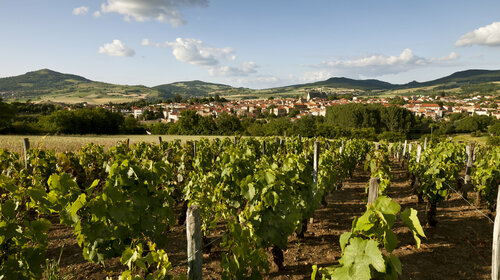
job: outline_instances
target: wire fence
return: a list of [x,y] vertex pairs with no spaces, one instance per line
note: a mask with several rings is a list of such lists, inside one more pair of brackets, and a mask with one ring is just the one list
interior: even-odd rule
[[459,195],[459,197],[470,205],[475,211],[479,213],[486,218],[493,224],[494,224],[494,221],[486,214],[479,209],[474,205],[454,188],[449,185],[448,183],[444,182],[448,187],[450,189],[455,192],[455,193]]

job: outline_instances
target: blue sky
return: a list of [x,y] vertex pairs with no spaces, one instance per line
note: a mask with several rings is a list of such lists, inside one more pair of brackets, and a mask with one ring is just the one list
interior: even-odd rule
[[122,84],[142,84],[151,86],[178,81],[200,80],[254,88],[263,88],[324,80],[330,77],[346,77],[359,79],[374,78],[395,83],[405,83],[413,80],[424,81],[439,78],[460,70],[473,69],[500,69],[500,0],[461,1],[353,0],[286,0],[245,1],[231,0],[4,0],[0,13],[0,77],[12,76],[43,68],[80,75],[93,80]]

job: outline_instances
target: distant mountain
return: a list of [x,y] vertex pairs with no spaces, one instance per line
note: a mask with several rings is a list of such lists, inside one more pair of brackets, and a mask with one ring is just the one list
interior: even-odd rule
[[47,69],[42,69],[37,71],[29,72],[23,75],[11,77],[3,78],[0,79],[0,92],[5,91],[23,91],[51,89],[56,88],[60,88],[73,85],[79,82],[92,82],[87,79],[77,75],[65,74],[57,72]]
[[281,87],[273,89],[268,89],[274,91],[278,90],[287,91],[293,91],[301,88],[303,89],[319,87],[352,89],[355,89],[367,91],[380,90],[387,90],[404,89],[434,86],[453,86],[457,87],[466,84],[474,84],[500,81],[500,70],[467,70],[454,73],[448,76],[434,80],[425,82],[419,82],[415,81],[405,84],[394,84],[374,79],[363,80],[359,80],[342,77],[336,77],[330,78],[324,81]]
[[314,83],[308,85],[315,86],[324,86],[336,88],[348,88],[353,89],[372,90],[391,89],[397,86],[390,83],[374,79],[362,80],[358,80],[341,77],[341,78],[334,77],[327,80]]
[[42,69],[37,71],[29,72],[25,74],[17,76],[4,78],[0,78],[0,97],[12,101],[18,100],[49,101],[72,103],[86,102],[93,103],[124,102],[130,101],[130,99],[138,99],[149,98],[158,96],[158,91],[149,88],[144,86],[135,86],[117,85],[106,83],[92,81],[86,78],[76,75],[60,73],[49,69]]
[[183,97],[198,96],[207,96],[211,94],[228,94],[226,93],[236,90],[232,86],[221,84],[203,82],[203,81],[196,80],[194,81],[188,81],[165,84],[153,87],[155,89],[159,91],[159,97],[167,98],[171,98],[176,96],[177,94]]
[[463,85],[496,82],[500,81],[500,70],[469,70],[457,72],[445,77],[425,82],[414,81],[406,84],[393,84],[375,79],[359,80],[342,77],[334,77],[324,81],[266,89],[257,90],[245,88],[238,88],[223,84],[209,83],[197,80],[163,84],[155,87],[119,85],[93,81],[77,75],[65,74],[46,69],[42,69],[14,77],[0,78],[0,98],[12,101],[30,99],[34,101],[53,101],[70,103],[85,102],[93,103],[126,102],[136,99],[155,98],[174,98],[177,94],[183,97],[210,96],[218,94],[227,98],[258,98],[302,96],[309,90],[321,88],[344,89],[356,89],[367,93],[382,92],[390,93],[396,90],[415,89],[420,89],[428,87],[445,90],[459,87]]
[[455,84],[457,86],[465,84],[473,84],[493,82],[500,81],[500,70],[466,70],[464,71],[456,72],[448,76],[434,80],[426,82],[413,82],[403,85],[398,86],[401,88],[409,88],[420,87]]

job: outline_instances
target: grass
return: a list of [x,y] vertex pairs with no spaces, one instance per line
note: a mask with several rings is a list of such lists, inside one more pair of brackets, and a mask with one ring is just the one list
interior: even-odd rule
[[[52,150],[56,152],[76,151],[85,145],[91,142],[96,144],[103,145],[106,149],[114,146],[117,142],[129,139],[131,145],[140,141],[159,144],[159,135],[94,135],[72,136],[35,136],[13,135],[0,135],[0,148],[6,149],[12,152],[23,153],[23,139],[28,137],[32,148],[38,148]],[[201,138],[206,138],[211,139],[228,137],[226,136],[197,136],[175,135],[161,135],[163,141],[171,141],[177,139],[179,139],[183,142],[191,140],[197,140]]]
[[482,145],[486,145],[488,136],[476,137],[474,137],[469,134],[458,134],[453,136],[452,137],[454,141],[472,142],[475,142]]
[[[129,139],[131,145],[140,141],[159,144],[159,136],[161,136],[163,141],[171,141],[179,138],[183,142],[191,140],[198,140],[201,138],[215,139],[213,138],[225,138],[230,136],[199,136],[177,135],[99,135],[57,136],[36,136],[14,135],[0,135],[0,149],[6,149],[13,152],[23,153],[23,139],[28,137],[32,148],[38,148],[52,150],[56,152],[76,151],[90,142],[104,146],[107,149],[115,145],[117,142]],[[455,142],[461,141],[466,142],[475,142],[482,145],[486,145],[487,141],[487,137],[473,137],[468,134],[459,134],[452,137]]]

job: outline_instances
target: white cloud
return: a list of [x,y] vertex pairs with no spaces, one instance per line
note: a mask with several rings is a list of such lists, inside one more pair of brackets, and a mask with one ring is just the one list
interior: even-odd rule
[[388,56],[386,55],[371,55],[354,59],[327,61],[315,66],[317,68],[321,68],[322,70],[318,72],[311,72],[305,73],[304,79],[308,79],[313,80],[315,74],[321,80],[326,74],[354,76],[358,78],[372,77],[376,77],[388,74],[392,74],[404,72],[420,67],[431,65],[436,65],[449,63],[459,58],[458,54],[454,52],[442,57],[434,58],[435,57],[427,58],[421,57],[414,55],[412,50],[408,48],[402,51],[399,55]]
[[73,14],[76,15],[86,15],[88,13],[89,9],[89,8],[85,6],[81,6],[81,7],[74,8],[73,10]]
[[280,86],[287,84],[288,80],[285,81],[277,77],[269,75],[258,75],[260,76],[244,77],[240,77],[227,79],[227,82],[236,86],[240,86],[252,88],[270,88]]
[[329,71],[315,71],[311,72],[305,72],[302,78],[300,79],[296,79],[296,78],[292,76],[289,78],[296,81],[294,82],[307,82],[305,83],[312,82],[326,80],[332,77],[333,75],[333,73]]
[[230,76],[234,77],[239,76],[248,76],[246,75],[257,73],[256,67],[257,68],[258,66],[253,62],[246,62],[241,65],[242,66],[237,67],[229,66],[225,66],[209,67],[208,70],[210,75],[215,76]]
[[100,16],[102,15],[100,11],[96,11],[93,13],[93,17],[96,18],[102,17]]
[[177,38],[175,41],[162,43],[157,43],[153,42],[148,39],[143,39],[140,45],[167,48],[172,48],[172,53],[177,60],[183,62],[194,65],[202,66],[206,68],[210,75],[215,76],[244,76],[258,72],[255,68],[259,67],[253,62],[245,62],[238,66],[232,65],[221,65],[221,62],[234,62],[237,57],[234,51],[231,47],[217,48],[207,46],[200,40],[189,38]]
[[451,54],[442,57],[436,58],[431,58],[427,60],[430,62],[442,62],[455,60],[459,58],[459,55],[457,53],[453,52],[449,53]]
[[208,0],[106,0],[106,3],[101,4],[101,11],[104,13],[117,13],[123,15],[126,21],[134,20],[141,22],[152,20],[156,20],[160,22],[168,22],[174,26],[183,25],[185,21],[179,9],[185,7],[203,6],[201,7],[208,6]]
[[337,67],[356,68],[378,66],[388,66],[403,65],[411,63],[420,63],[419,59],[413,55],[413,52],[407,48],[398,56],[373,55],[360,58],[354,60],[336,61],[324,62],[324,66]]
[[489,25],[481,27],[466,34],[462,36],[456,41],[455,45],[458,46],[482,45],[489,46],[500,46],[500,22],[495,22]]
[[101,54],[105,54],[111,56],[115,56],[128,57],[133,56],[135,55],[135,51],[133,49],[129,48],[119,40],[113,40],[113,42],[100,47],[98,53]]
[[175,58],[180,61],[195,65],[213,66],[219,64],[220,59],[236,60],[236,56],[232,48],[228,47],[222,48],[215,48],[207,46],[200,40],[189,38],[178,38],[172,42],[166,42],[162,44],[152,42],[148,39],[143,39],[141,43],[144,46],[166,47],[170,47]]

